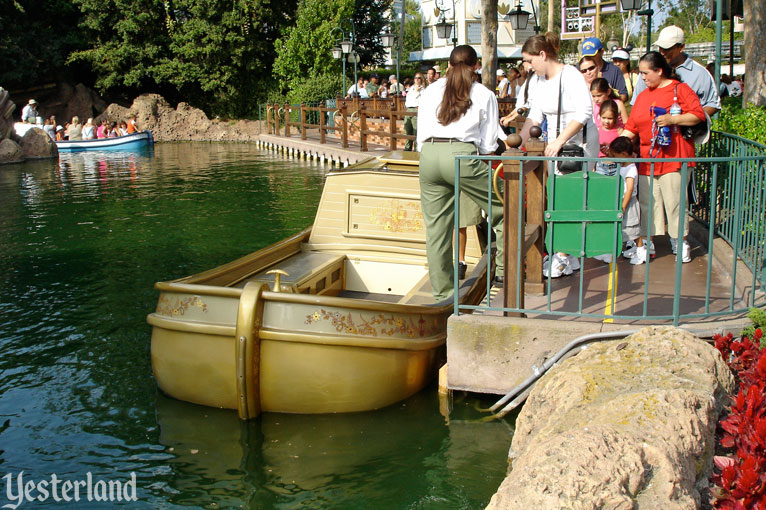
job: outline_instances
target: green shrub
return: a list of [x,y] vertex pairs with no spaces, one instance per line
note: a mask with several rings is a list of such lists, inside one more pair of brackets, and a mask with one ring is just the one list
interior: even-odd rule
[[[287,93],[287,100],[292,104],[306,103],[307,104],[324,102],[325,99],[334,98],[341,92],[342,86],[342,77],[338,74],[322,74],[322,75],[310,77],[303,81],[299,82],[295,88]],[[353,84],[347,80],[347,88]]]
[[766,107],[761,107],[750,105],[746,108],[742,108],[742,103],[740,98],[725,98],[722,109],[717,118],[713,120],[712,129],[737,135],[750,140],[766,145]]
[[[742,331],[741,336],[750,338],[754,343],[757,339],[757,335],[755,335],[755,329],[761,329],[762,333],[766,328],[766,311],[756,308],[752,308],[747,315],[748,318],[753,321],[753,324],[747,327]],[[760,337],[760,348],[766,348],[766,336]]]

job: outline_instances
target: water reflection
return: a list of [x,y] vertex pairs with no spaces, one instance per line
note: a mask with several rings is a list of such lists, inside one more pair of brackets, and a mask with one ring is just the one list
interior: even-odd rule
[[167,482],[178,495],[172,501],[179,504],[190,503],[195,498],[224,498],[226,505],[256,508],[283,508],[477,508],[478,501],[483,506],[499,484],[505,471],[507,450],[512,436],[512,427],[507,421],[481,422],[471,399],[460,403],[456,413],[464,418],[446,420],[439,414],[434,387],[401,403],[375,412],[334,415],[284,415],[268,413],[250,422],[240,422],[235,412],[205,408],[159,396],[156,405],[161,442],[172,457],[167,461],[173,472]]
[[[77,480],[86,474],[123,480],[137,472],[139,500],[129,508],[280,508],[386,508],[443,509],[484,507],[504,474],[511,432],[504,422],[480,424],[471,400],[456,401],[449,425],[440,414],[434,389],[379,412],[333,416],[268,415],[249,423],[240,422],[235,414],[173,401],[158,395],[151,371],[149,348],[151,331],[144,318],[156,305],[154,282],[189,275],[232,260],[298,232],[312,223],[327,167],[317,162],[297,161],[244,144],[158,144],[153,151],[137,153],[62,153],[60,160],[41,160],[0,167],[0,372],[0,464],[5,472],[25,471],[25,477],[41,480],[53,473]],[[33,508],[58,507],[55,501],[36,502]],[[106,508],[95,504],[77,508]]]

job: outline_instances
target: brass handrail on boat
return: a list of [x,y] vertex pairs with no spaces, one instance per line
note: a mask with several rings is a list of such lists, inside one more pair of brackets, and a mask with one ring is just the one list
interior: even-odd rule
[[267,285],[261,282],[248,282],[243,289],[239,301],[235,333],[236,343],[236,366],[238,413],[240,418],[246,420],[257,417],[261,413],[260,390],[259,386],[260,354],[260,345],[259,330],[262,323],[263,305],[262,294]]
[[504,197],[500,194],[498,185],[497,180],[500,172],[503,168],[503,163],[501,162],[493,172],[492,182],[492,186],[494,191],[500,201],[504,206]]

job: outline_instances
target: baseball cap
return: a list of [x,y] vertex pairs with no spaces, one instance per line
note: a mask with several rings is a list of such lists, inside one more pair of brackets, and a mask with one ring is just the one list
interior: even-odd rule
[[498,76],[504,76],[506,75],[505,71],[501,69],[497,69],[496,74]]
[[622,49],[618,49],[618,50],[613,51],[611,57],[613,59],[630,60],[630,56],[628,52],[626,50]]
[[388,80],[390,81],[396,79],[396,75],[394,74],[393,74],[389,76]]
[[665,28],[661,31],[655,44],[662,49],[667,49],[679,44],[684,44],[685,38],[683,30],[679,26],[672,25]]
[[441,73],[440,66],[438,65],[434,65],[433,67],[435,71],[435,72],[440,73]]
[[37,101],[34,99],[30,99],[28,102],[28,104],[37,104]]
[[582,56],[593,56],[597,54],[597,52],[603,48],[603,46],[600,39],[593,37],[585,39],[582,45]]
[[377,73],[371,73],[370,76],[370,78],[379,78],[379,77]]

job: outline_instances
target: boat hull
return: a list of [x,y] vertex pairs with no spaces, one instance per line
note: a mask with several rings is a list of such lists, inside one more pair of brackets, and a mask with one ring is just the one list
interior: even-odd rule
[[[390,161],[381,173],[363,168],[329,175],[313,227],[273,245],[209,271],[170,282],[159,282],[155,286],[160,292],[157,308],[147,319],[153,328],[151,347],[153,373],[161,390],[173,398],[214,407],[236,409],[242,419],[254,418],[262,412],[301,413],[341,413],[377,409],[405,399],[423,388],[436,375],[438,366],[444,359],[448,316],[453,312],[453,301],[433,303],[425,255],[425,231],[419,209],[419,181],[417,172],[397,172]],[[477,239],[469,237],[470,276],[460,284],[458,302],[474,305],[482,299],[487,275],[486,258],[482,258]],[[275,269],[282,272],[278,281]]]
[[153,144],[153,139],[150,131],[144,131],[113,138],[109,138],[85,140],[65,140],[56,142],[59,152],[101,151],[128,151],[141,149],[149,146]]

